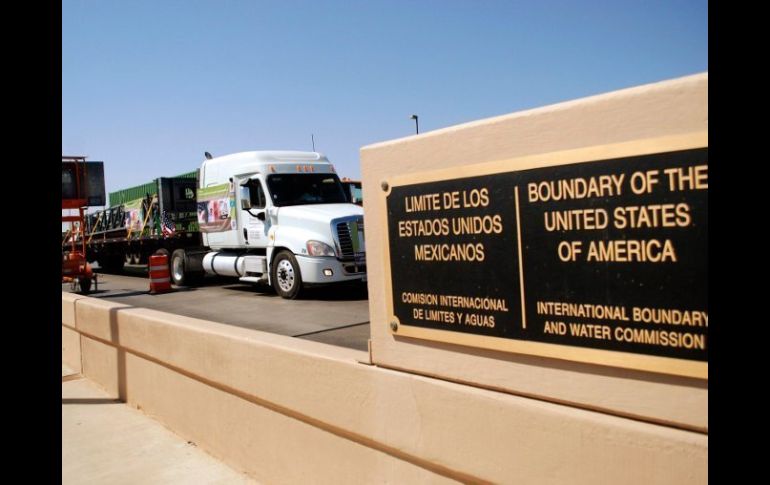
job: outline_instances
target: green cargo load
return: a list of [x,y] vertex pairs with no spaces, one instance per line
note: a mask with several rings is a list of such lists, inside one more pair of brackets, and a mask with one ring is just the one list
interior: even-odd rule
[[[153,181],[140,185],[124,189],[109,193],[109,205],[111,207],[129,202],[138,199],[144,198],[147,194],[154,195],[157,191],[157,179],[153,180]],[[198,171],[193,171],[174,176],[174,178],[184,178],[197,179]]]

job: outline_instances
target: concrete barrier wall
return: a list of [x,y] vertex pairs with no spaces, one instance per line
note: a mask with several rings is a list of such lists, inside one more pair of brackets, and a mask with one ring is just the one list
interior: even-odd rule
[[[386,369],[359,363],[367,353],[62,293],[62,336],[69,342],[78,339],[83,374],[229,465],[267,483],[443,483],[452,481],[537,484],[562,483],[692,484],[707,482],[707,435]],[[73,345],[63,345],[62,360],[72,360]]]
[[83,297],[79,295],[70,293],[62,293],[62,364],[66,366],[76,373],[82,373],[81,356],[81,342],[80,335],[75,329],[75,301]]
[[573,161],[603,159],[607,151],[653,149],[652,153],[688,148],[708,146],[708,73],[681,78],[477,121],[400,139],[375,144],[361,148],[362,185],[367,197],[364,207],[367,232],[367,268],[370,300],[371,342],[372,359],[375,364],[517,394],[706,433],[708,429],[708,382],[703,380],[484,349],[398,336],[390,331],[386,298],[385,235],[379,233],[387,227],[384,193],[380,185],[396,177],[442,169],[451,170],[458,176],[466,166],[505,160],[510,171],[531,168],[548,155],[558,154]]

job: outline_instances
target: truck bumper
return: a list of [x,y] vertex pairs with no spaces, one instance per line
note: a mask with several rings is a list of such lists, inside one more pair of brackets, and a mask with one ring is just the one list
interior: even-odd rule
[[366,273],[349,274],[344,271],[342,263],[335,258],[331,257],[311,257],[294,255],[300,267],[303,282],[313,284],[334,283],[348,281],[366,281]]

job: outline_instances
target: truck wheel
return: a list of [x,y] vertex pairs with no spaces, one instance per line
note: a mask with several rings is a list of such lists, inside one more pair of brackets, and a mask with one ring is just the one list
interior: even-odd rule
[[299,266],[293,254],[287,251],[281,251],[276,257],[273,262],[272,269],[272,280],[275,291],[282,297],[288,299],[296,299],[299,295],[302,288],[302,280]]
[[170,276],[173,283],[178,286],[183,286],[187,284],[189,279],[189,275],[186,271],[186,256],[184,250],[178,249],[172,253],[170,265]]

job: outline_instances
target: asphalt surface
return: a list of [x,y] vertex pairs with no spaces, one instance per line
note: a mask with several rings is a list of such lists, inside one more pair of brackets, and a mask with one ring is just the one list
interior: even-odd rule
[[[88,296],[161,311],[330,344],[367,351],[370,333],[369,322],[368,297],[365,285],[338,285],[307,289],[299,300],[287,300],[278,296],[271,287],[240,283],[237,279],[207,277],[200,287],[173,287],[173,292],[151,295],[146,267],[135,267],[127,266],[121,275],[98,273],[98,289],[92,288]],[[68,282],[62,285],[62,291],[74,291]]]

